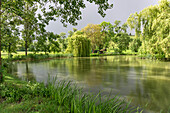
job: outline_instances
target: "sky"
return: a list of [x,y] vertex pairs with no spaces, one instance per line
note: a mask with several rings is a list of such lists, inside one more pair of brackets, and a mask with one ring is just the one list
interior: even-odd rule
[[[131,13],[139,12],[146,7],[150,6],[151,5],[157,5],[159,0],[109,0],[109,3],[111,3],[114,5],[113,8],[106,11],[106,15],[103,19],[97,12],[98,10],[98,6],[94,5],[96,4],[91,4],[86,1],[85,0],[86,8],[84,9],[82,9],[82,20],[79,20],[77,26],[73,26],[69,24],[68,25],[67,27],[63,27],[62,23],[58,20],[54,22],[55,21],[51,21],[49,25],[46,28],[47,31],[53,32],[57,34],[59,34],[62,32],[67,33],[68,35],[68,31],[72,30],[74,28],[78,28],[76,29],[80,30],[89,24],[99,24],[103,22],[104,21],[109,22],[113,24],[115,20],[119,20],[123,23],[125,23]],[[130,30],[127,32],[134,34],[134,31],[130,31]]]

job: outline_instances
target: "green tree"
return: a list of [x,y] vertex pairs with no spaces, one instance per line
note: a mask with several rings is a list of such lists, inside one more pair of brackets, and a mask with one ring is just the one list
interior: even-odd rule
[[32,44],[33,40],[35,40],[35,37],[36,25],[38,21],[36,17],[35,17],[37,9],[38,9],[37,6],[38,8],[37,4],[30,4],[29,2],[25,2],[25,6],[23,11],[23,15],[24,15],[22,18],[22,22],[24,26],[24,29],[22,31],[22,37],[25,43],[25,54],[27,57],[27,51],[28,47]]
[[101,23],[100,26],[102,30],[101,29],[103,40],[103,44],[105,48],[108,48],[109,44],[109,41],[110,43],[112,36],[113,38],[115,34],[113,30],[114,29],[113,25],[109,22],[105,22],[105,21]]
[[113,26],[115,31],[117,34],[121,32],[121,25],[120,27],[121,21],[117,20],[114,22],[114,26]]
[[46,55],[47,52],[51,53],[52,52],[56,53],[54,52],[60,52],[61,50],[59,46],[59,42],[57,40],[61,37],[59,35],[55,34],[52,32],[46,32],[48,33],[43,33],[43,35],[41,35],[37,37],[36,36],[37,43],[34,44],[36,44],[35,49],[36,50],[44,51]]
[[112,36],[112,41],[110,41],[109,46],[109,48],[113,48],[115,51],[116,52],[121,53],[125,50],[128,49],[129,45],[130,39],[129,35],[126,33],[128,27],[126,23],[121,26],[120,23],[121,25],[121,21],[116,20],[116,22],[115,20],[113,27],[114,25],[114,29],[116,34],[115,34],[113,38]]
[[130,38],[128,34],[126,33],[120,33],[116,35],[114,41],[115,44],[118,44],[115,46],[119,47],[115,50],[120,53],[121,53],[125,50],[127,50],[129,46]]
[[137,12],[135,13],[130,15],[128,19],[127,18],[127,22],[128,26],[132,29],[130,30],[135,29],[135,37],[140,37],[141,33],[141,14],[140,16]]
[[140,41],[141,40],[136,38],[132,40],[133,41],[129,43],[129,49],[133,51],[134,52],[138,52],[140,45],[141,47],[142,42]]
[[[135,13],[136,14],[131,14],[127,21],[128,25],[133,29],[135,29],[136,33],[136,37],[140,38],[142,42],[142,46],[140,48],[140,54],[148,54],[153,57],[158,58],[170,58],[170,41],[169,31],[170,21],[169,16],[170,18],[170,6],[169,8],[170,2],[167,0],[161,0],[159,3],[159,5],[150,6],[142,10],[139,14]],[[141,29],[142,27],[142,31]]]
[[34,42],[35,46],[34,44],[35,49],[34,47],[35,52],[37,50],[39,50],[45,52],[45,55],[48,51],[50,53],[51,52],[50,49],[50,43],[48,38],[48,34],[46,33],[42,33],[44,34],[36,37],[37,43]]
[[48,37],[50,45],[50,50],[54,53],[62,51],[61,50],[61,48],[59,46],[59,42],[57,40],[61,37],[57,34],[52,33],[54,32],[49,32],[48,35]]
[[62,32],[62,34],[61,32],[59,36],[61,37],[57,40],[59,40],[60,47],[62,52],[64,52],[67,46],[65,40],[66,42],[66,33]]
[[101,27],[98,25],[92,24],[88,24],[86,27],[81,30],[87,37],[88,38],[90,39],[91,43],[91,47],[93,51],[98,47],[100,50],[103,46],[103,40],[101,32]]
[[[40,51],[40,48],[37,41],[35,41],[29,46],[29,50],[34,52],[34,54],[35,54]],[[42,49],[41,51],[43,51]],[[46,53],[46,52],[45,51],[45,53]]]
[[3,30],[2,35],[2,41],[1,39],[2,43],[2,49],[3,51],[7,51],[8,53],[8,57],[10,57],[12,52],[16,52],[17,46],[19,39],[19,31],[17,26],[18,22],[17,24],[17,19],[15,18],[14,17],[12,22],[11,20],[11,16],[13,16],[9,14],[7,17],[5,16],[2,17],[2,24],[3,22],[2,27],[2,32]]
[[67,36],[70,37],[78,30],[75,28],[73,28],[73,31],[68,31],[69,35]]
[[74,56],[79,57],[89,57],[90,55],[90,40],[86,37],[88,36],[83,35],[79,30],[78,32],[76,32],[73,36],[68,38],[68,47],[66,51],[68,53],[73,53]]
[[128,27],[127,23],[124,23],[121,28],[122,32],[127,33],[127,29]]

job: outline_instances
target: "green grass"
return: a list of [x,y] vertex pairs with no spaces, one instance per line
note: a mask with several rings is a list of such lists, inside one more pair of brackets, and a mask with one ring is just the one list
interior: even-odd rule
[[123,51],[122,53],[117,53],[113,50],[109,50],[103,54],[95,53],[91,53],[90,56],[106,56],[119,55],[137,55],[137,52],[133,52],[130,50]]
[[105,96],[101,96],[101,93],[94,95],[85,93],[73,83],[65,81],[56,81],[56,79],[50,80],[48,80],[48,86],[43,83],[33,83],[19,80],[18,78],[12,76],[6,75],[5,78],[5,82],[1,84],[0,85],[0,113],[18,113],[22,112],[26,113],[35,112],[62,113],[108,113],[127,112],[138,111],[137,108],[130,108],[128,104],[124,101],[119,99],[119,97],[112,97],[108,95],[104,97]]
[[6,57],[6,53],[3,53],[2,55],[3,59],[13,61],[22,61],[20,60],[24,61],[22,60],[27,61],[37,60],[48,59],[58,58],[65,57],[73,57],[73,55],[71,54],[64,54],[60,53],[54,54],[55,53],[46,54],[42,53],[44,52],[37,53],[39,54],[34,54],[31,52],[30,51],[26,57],[24,53],[25,52],[20,52],[16,54],[12,54],[14,55],[10,58],[9,59],[7,55]]
[[[13,55],[12,58],[9,59],[10,60],[14,61],[21,60],[28,60],[26,61],[35,60],[49,59],[54,58],[69,57],[73,57],[73,54],[68,54],[58,53],[54,54],[54,53],[45,54],[44,52],[40,52],[36,54],[35,54],[32,52],[28,52],[28,56],[25,56],[25,52],[24,51],[20,51],[16,53],[11,54]],[[115,53],[115,51],[113,50],[109,50],[103,54],[95,53],[91,53],[90,56],[104,56],[119,55],[135,55],[138,53],[134,52],[133,52],[130,50],[123,51],[121,54]],[[4,59],[8,59],[8,58],[8,53],[4,52],[2,52],[2,58]]]
[[[25,51],[17,51],[17,53],[12,53],[13,57],[20,55],[20,56],[24,56],[25,55]],[[6,52],[1,51],[3,52],[0,54],[2,54],[2,58],[6,59],[7,57],[8,59],[8,53]],[[48,53],[50,55],[61,54],[63,53]],[[34,54],[34,52],[28,51],[27,54]],[[45,54],[45,52],[37,52],[39,53],[35,53],[38,54]]]
[[[13,56],[21,55],[25,55],[25,51],[17,51],[17,53],[12,53]],[[0,53],[2,54],[2,58],[5,58],[3,59],[8,58],[8,54],[9,53],[5,52]],[[28,51],[28,54],[33,54],[33,52]],[[45,52],[41,52],[37,54],[43,53]]]

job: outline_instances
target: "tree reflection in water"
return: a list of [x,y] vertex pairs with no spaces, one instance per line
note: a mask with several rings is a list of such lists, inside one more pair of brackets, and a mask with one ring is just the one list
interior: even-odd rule
[[[62,79],[72,80],[79,84],[79,86],[83,85],[86,89],[92,89],[93,92],[97,92],[100,88],[104,93],[110,93],[111,90],[113,90],[113,95],[118,94],[126,97],[133,100],[134,105],[140,105],[145,106],[148,102],[148,109],[154,111],[158,111],[162,109],[166,112],[170,104],[170,62],[165,62],[146,60],[139,59],[134,56],[109,56],[107,57],[75,58],[63,59],[59,59],[40,62],[24,63],[17,63],[14,66],[15,69],[17,67],[18,74],[21,78],[25,74],[25,78],[29,80],[35,80],[35,76],[37,81],[46,81],[49,73],[53,78],[57,75],[59,80]],[[16,69],[13,70],[16,71]]]

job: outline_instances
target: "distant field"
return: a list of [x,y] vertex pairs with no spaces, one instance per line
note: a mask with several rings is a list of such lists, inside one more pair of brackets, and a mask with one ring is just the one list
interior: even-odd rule
[[[13,53],[11,54],[15,56],[16,55],[25,55],[25,51],[17,51],[17,53]],[[2,52],[1,55],[2,53],[2,58],[7,58],[8,57],[8,53],[6,52]],[[27,55],[28,54],[34,53],[29,51],[28,51]],[[36,54],[43,53],[44,53],[44,52],[40,52]]]
[[[17,53],[12,53],[13,56],[20,55],[25,55],[25,51],[17,51]],[[3,52],[1,53],[2,57],[3,58],[7,58],[8,57],[8,53],[7,52]],[[27,54],[33,54],[35,52],[28,51]],[[35,54],[42,54],[40,53],[45,54],[45,52],[44,52],[39,52]],[[64,54],[61,52],[57,53],[54,53],[57,54]],[[54,54],[52,51],[51,53],[48,54]]]

